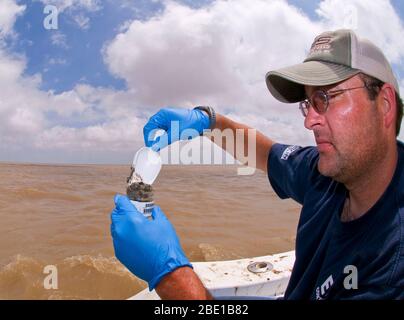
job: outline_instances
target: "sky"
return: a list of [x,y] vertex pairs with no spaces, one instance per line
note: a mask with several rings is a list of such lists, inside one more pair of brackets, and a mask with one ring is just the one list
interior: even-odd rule
[[[325,0],[321,1],[287,0],[176,0],[134,0],[36,0],[32,1],[0,0],[0,161],[38,163],[99,163],[124,164],[130,162],[135,151],[143,145],[142,129],[150,116],[166,105],[191,108],[197,105],[212,105],[219,113],[258,129],[278,142],[305,145],[314,145],[312,133],[303,127],[303,119],[296,104],[286,105],[275,100],[269,93],[265,84],[265,74],[270,70],[297,63],[303,60],[315,36],[323,31],[341,28],[352,28],[360,36],[368,38],[383,49],[394,70],[402,92],[404,87],[404,3],[398,0]],[[57,8],[57,27],[53,19],[52,29],[45,22],[51,12],[43,13],[49,4]],[[404,141],[404,132],[398,137]]]

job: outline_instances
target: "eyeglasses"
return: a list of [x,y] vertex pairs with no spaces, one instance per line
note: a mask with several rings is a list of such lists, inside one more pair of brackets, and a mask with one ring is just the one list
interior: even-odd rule
[[363,86],[350,88],[331,91],[325,92],[327,91],[319,90],[315,91],[311,96],[311,97],[304,100],[299,103],[299,108],[305,118],[308,115],[309,107],[312,106],[318,114],[323,114],[328,110],[329,102],[330,98],[340,94],[346,91],[363,88],[367,88],[369,86],[365,85]]

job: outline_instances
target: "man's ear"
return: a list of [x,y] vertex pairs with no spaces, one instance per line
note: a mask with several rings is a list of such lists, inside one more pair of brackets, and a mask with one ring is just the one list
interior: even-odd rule
[[380,90],[378,97],[379,101],[379,103],[381,103],[383,114],[384,120],[384,124],[386,128],[390,128],[391,126],[395,126],[396,108],[395,90],[393,86],[391,84],[385,83]]

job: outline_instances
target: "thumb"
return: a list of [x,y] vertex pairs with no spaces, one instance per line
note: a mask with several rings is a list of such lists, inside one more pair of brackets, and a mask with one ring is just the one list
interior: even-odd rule
[[133,204],[132,204],[127,196],[116,194],[114,198],[114,200],[116,207],[116,213],[119,214],[124,214],[130,212],[137,212],[137,210]]
[[152,143],[151,148],[155,151],[157,152],[166,147],[172,143],[171,138],[171,129],[168,129],[164,134],[157,137]]

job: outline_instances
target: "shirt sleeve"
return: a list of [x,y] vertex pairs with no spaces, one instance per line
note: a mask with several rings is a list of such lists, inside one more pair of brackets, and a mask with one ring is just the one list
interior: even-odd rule
[[303,204],[306,192],[316,178],[320,177],[320,174],[317,169],[318,155],[317,149],[313,147],[303,147],[291,145],[278,144],[274,144],[271,149],[269,156],[267,165],[268,171],[268,177],[272,187],[279,197],[283,199],[291,198],[301,204]]

